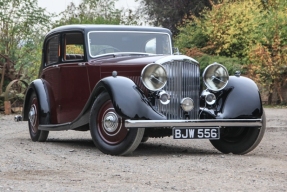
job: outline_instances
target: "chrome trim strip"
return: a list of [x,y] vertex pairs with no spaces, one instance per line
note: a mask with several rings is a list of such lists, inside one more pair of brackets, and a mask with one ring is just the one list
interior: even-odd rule
[[154,128],[165,127],[169,128],[178,127],[230,127],[261,127],[262,125],[262,119],[211,119],[191,120],[133,120],[127,119],[129,120],[125,120],[125,127],[128,128]]

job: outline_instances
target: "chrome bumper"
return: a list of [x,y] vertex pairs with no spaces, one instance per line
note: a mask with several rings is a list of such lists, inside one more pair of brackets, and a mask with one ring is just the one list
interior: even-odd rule
[[262,125],[262,119],[202,119],[198,120],[125,120],[125,127],[128,128],[160,128],[167,127],[165,128],[182,127],[201,127],[199,128],[206,127],[261,127]]

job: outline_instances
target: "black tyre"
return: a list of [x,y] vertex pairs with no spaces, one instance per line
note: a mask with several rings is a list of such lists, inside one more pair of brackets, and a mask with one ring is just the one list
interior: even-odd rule
[[46,141],[48,137],[49,131],[43,131],[38,129],[39,123],[39,102],[36,94],[34,93],[30,96],[29,107],[30,107],[28,117],[29,117],[28,124],[30,136],[33,142],[34,141],[44,142]]
[[218,140],[210,140],[211,144],[217,149],[223,153],[244,154],[246,154],[256,148],[261,141],[265,132],[266,126],[266,117],[264,112],[263,111],[262,122],[262,127],[258,128],[241,127],[235,128],[233,127],[221,129],[221,138]]
[[144,132],[145,128],[132,129],[128,130],[124,125],[124,120],[116,113],[109,95],[107,92],[103,92],[98,96],[93,105],[91,110],[90,117],[90,132],[94,143],[98,149],[102,152],[106,154],[115,155],[128,155],[132,153],[136,149],[140,143],[143,137]]
[[149,138],[150,137],[143,137],[141,141],[143,143],[147,142]]

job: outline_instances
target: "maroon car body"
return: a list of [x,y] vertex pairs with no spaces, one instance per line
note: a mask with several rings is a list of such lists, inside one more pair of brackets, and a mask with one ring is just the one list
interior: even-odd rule
[[[153,27],[123,26],[107,25],[69,25],[56,28],[48,33],[43,44],[43,56],[38,78],[31,83],[26,94],[23,113],[23,119],[28,121],[30,136],[33,141],[46,141],[49,131],[72,130],[85,131],[90,130],[92,138],[96,146],[104,153],[115,155],[126,155],[135,150],[140,143],[145,141],[150,137],[160,137],[173,135],[173,139],[210,139],[211,143],[219,150],[225,153],[231,152],[241,154],[247,153],[256,147],[263,136],[265,128],[265,118],[257,86],[252,80],[239,76],[229,76],[225,67],[219,64],[215,63],[206,68],[203,77],[204,82],[207,88],[201,92],[199,64],[196,60],[186,56],[173,53],[171,37],[171,33],[168,29]],[[242,106],[243,102],[249,105]],[[248,87],[249,92],[244,91]]]

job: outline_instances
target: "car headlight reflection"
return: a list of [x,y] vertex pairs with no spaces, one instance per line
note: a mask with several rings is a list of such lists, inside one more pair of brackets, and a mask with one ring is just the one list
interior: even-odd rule
[[161,89],[166,85],[167,79],[167,73],[165,69],[162,65],[153,63],[151,63],[144,67],[141,74],[141,79],[143,83],[146,88],[152,91],[160,90]]
[[219,91],[223,89],[227,84],[229,79],[229,75],[227,70],[223,65],[216,63],[214,63],[206,67],[203,73],[203,80],[208,89],[214,91]]

